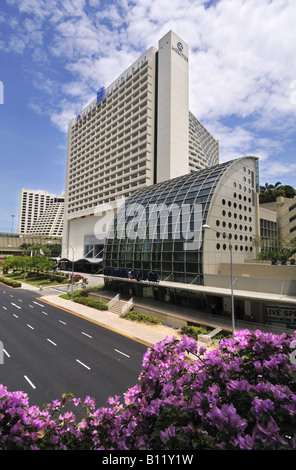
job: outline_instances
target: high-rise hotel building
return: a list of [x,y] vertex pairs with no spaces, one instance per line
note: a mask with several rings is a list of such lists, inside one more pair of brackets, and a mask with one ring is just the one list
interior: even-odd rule
[[63,232],[64,200],[64,196],[49,193],[43,190],[34,190],[22,188],[20,192],[18,223],[18,233],[25,234],[30,234],[54,236],[62,236]]
[[69,123],[65,196],[65,210],[63,244],[74,249],[68,253],[70,259],[73,255],[76,260],[86,257],[96,259],[102,247],[104,233],[101,240],[95,228],[100,212],[99,205],[112,203],[119,198],[126,198],[141,188],[187,174],[192,171],[205,169],[219,163],[219,144],[207,130],[189,110],[189,72],[188,63],[189,49],[187,44],[171,30],[159,40],[158,49],[151,47],[134,63],[106,88],[100,88],[95,99],[77,116]]

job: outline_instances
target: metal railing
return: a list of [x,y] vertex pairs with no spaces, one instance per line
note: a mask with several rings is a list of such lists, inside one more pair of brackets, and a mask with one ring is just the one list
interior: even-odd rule
[[122,315],[129,311],[134,305],[133,301],[133,297],[129,299],[130,300],[126,302],[123,306],[121,312]]
[[120,295],[118,294],[113,298],[112,297],[111,301],[109,301],[107,305],[108,305],[108,310],[110,310],[114,304],[118,302],[120,297]]

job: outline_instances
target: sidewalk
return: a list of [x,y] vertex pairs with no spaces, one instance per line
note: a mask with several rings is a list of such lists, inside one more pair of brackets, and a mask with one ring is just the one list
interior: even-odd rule
[[[38,287],[33,287],[28,284],[22,283],[22,288],[35,291],[37,298],[44,302],[63,309],[71,313],[82,317],[97,324],[141,343],[149,347],[163,340],[167,337],[171,338],[173,337],[181,340],[182,334],[180,331],[172,327],[164,325],[139,323],[124,319],[118,315],[108,311],[102,311],[67,300],[60,297],[61,294],[66,293],[61,291],[60,294],[46,292],[48,288],[44,288],[41,292]],[[206,346],[204,342],[197,341],[197,346],[208,349],[217,348],[213,345]],[[196,359],[190,353],[188,358]]]
[[175,329],[162,325],[149,325],[130,321],[122,318],[118,315],[108,311],[100,311],[96,309],[76,303],[73,301],[64,299],[55,294],[46,294],[44,291],[40,292],[38,288],[36,291],[36,295],[43,301],[76,314],[125,336],[132,338],[148,346],[154,345],[167,337],[175,337],[181,339],[182,335]]

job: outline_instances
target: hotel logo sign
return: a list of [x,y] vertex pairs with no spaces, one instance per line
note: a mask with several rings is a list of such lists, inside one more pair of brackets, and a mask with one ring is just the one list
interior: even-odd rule
[[183,52],[183,46],[182,42],[178,41],[180,42],[178,42],[176,47],[174,46],[172,46],[172,50],[173,50],[186,61],[188,62],[188,58]]

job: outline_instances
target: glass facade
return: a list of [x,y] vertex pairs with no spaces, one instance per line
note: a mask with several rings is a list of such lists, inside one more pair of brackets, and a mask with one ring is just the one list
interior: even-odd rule
[[201,171],[196,172],[145,188],[134,193],[134,195],[125,201],[124,211],[118,212],[114,219],[112,236],[108,235],[105,243],[104,256],[104,274],[119,277],[132,277],[137,276],[141,279],[148,279],[152,272],[161,280],[167,280],[174,282],[203,285],[204,281],[203,277],[202,224],[206,224],[211,201],[221,178],[233,162],[226,162]]

